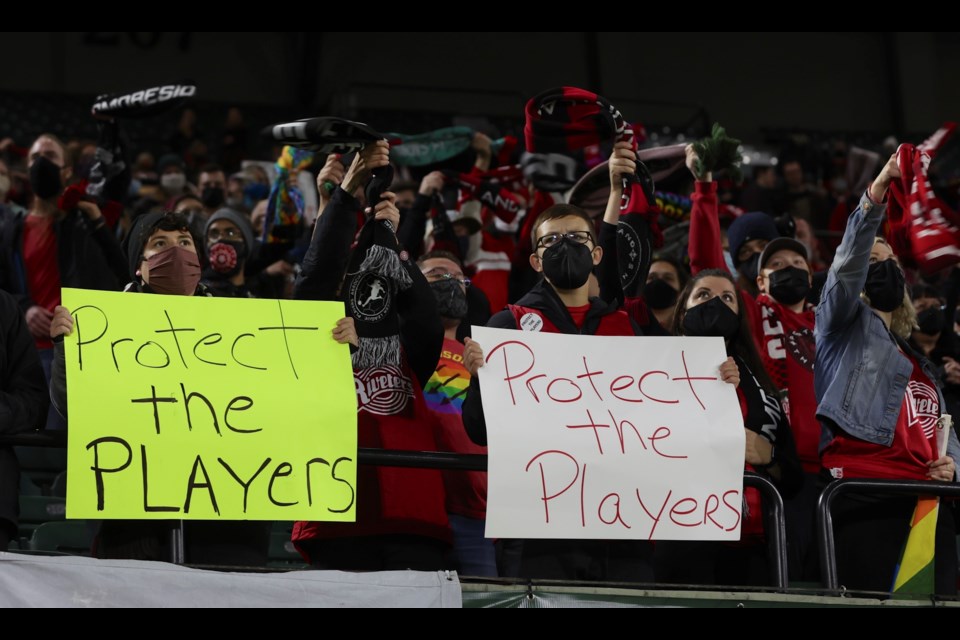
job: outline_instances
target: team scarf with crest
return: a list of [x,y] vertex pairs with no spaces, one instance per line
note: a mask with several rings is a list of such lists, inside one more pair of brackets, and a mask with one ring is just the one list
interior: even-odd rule
[[[410,288],[414,284],[401,255],[401,250],[391,222],[375,220],[372,215],[361,230],[349,261],[342,291],[348,314],[354,318],[360,347],[353,355],[353,366],[356,371],[383,366],[401,367],[402,355],[399,333],[399,317],[396,306],[396,294]],[[373,171],[374,175],[366,189],[367,201],[372,206],[380,201],[382,193],[388,189],[393,177],[392,167],[388,166]]]

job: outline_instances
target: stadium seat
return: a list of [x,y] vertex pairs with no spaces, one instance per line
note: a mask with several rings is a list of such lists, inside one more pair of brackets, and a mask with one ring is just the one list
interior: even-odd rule
[[72,520],[59,522],[48,522],[40,525],[33,533],[30,543],[30,549],[34,551],[41,551],[57,554],[89,556],[94,533],[86,520]]
[[57,475],[66,469],[67,455],[64,448],[38,447],[16,447],[15,452],[21,468],[21,472],[33,481],[45,494],[49,491],[52,484]]
[[302,557],[296,549],[290,539],[290,534],[286,532],[280,532],[274,531],[271,535],[271,541],[269,551],[267,566],[272,568],[293,569],[301,569],[309,567],[304,562]]

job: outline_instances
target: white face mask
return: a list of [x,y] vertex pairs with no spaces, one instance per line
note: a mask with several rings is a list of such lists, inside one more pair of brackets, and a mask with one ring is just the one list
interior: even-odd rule
[[11,183],[9,176],[5,175],[0,175],[0,202],[4,201],[10,189]]
[[162,175],[160,181],[163,188],[169,191],[182,191],[186,184],[186,179],[184,173],[171,173]]

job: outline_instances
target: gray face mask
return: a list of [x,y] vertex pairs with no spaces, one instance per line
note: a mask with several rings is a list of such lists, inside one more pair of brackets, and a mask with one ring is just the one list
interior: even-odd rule
[[4,201],[10,189],[11,183],[9,176],[5,175],[0,175],[0,202]]

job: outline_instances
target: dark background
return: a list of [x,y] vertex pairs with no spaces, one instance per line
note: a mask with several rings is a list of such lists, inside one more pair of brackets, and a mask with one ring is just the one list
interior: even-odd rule
[[[326,115],[365,118],[375,127],[413,133],[450,123],[453,117],[485,116],[503,134],[521,124],[523,101],[545,88],[566,84],[592,89],[608,97],[631,120],[647,124],[654,133],[701,135],[709,121],[716,120],[749,143],[774,142],[787,131],[874,137],[894,134],[902,138],[926,136],[945,120],[960,117],[960,89],[955,71],[960,65],[960,34],[927,32],[739,33],[516,33],[148,32],[23,32],[2,34],[0,56],[6,63],[0,78],[0,134],[27,138],[43,129],[71,136],[94,133],[86,111],[96,93],[143,88],[165,82],[195,81],[202,122],[211,129],[221,124],[227,106],[240,105],[250,125],[258,126],[277,119]],[[177,119],[173,115],[150,122],[149,127],[171,128]],[[134,137],[150,138],[153,131],[141,129]]]

